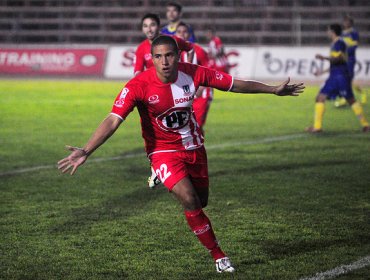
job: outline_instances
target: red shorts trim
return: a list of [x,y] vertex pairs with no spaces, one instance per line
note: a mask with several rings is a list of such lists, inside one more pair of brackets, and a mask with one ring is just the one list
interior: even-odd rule
[[157,175],[162,182],[169,191],[180,181],[184,178],[188,176],[195,188],[209,187],[207,156],[203,145],[202,147],[192,150],[169,152],[161,152],[150,155],[151,164]]

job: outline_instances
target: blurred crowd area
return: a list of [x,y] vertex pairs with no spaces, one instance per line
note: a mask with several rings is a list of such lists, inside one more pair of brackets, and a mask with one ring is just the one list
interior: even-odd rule
[[[361,45],[370,45],[370,0],[224,0],[184,0],[179,2],[183,7],[183,20],[192,25],[199,43],[206,43],[206,28],[214,28],[225,44],[242,45],[278,45],[307,46],[328,44],[326,32],[327,26],[332,23],[341,23],[344,16],[349,15],[354,19],[355,25],[361,36]],[[166,0],[6,0],[0,0],[0,44],[123,44],[131,43],[135,44],[142,41],[144,37],[141,31],[140,20],[145,13],[152,12],[160,14],[163,26],[166,22],[165,13]]]

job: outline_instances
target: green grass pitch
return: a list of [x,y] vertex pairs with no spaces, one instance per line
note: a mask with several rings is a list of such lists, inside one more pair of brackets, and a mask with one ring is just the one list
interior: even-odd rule
[[[67,154],[63,145],[83,145],[100,122],[109,112],[114,99],[122,86],[120,82],[83,81],[0,80],[0,222],[0,279],[272,279],[299,279],[346,264],[350,264],[370,254],[370,134],[361,133],[359,123],[350,108],[336,109],[328,102],[324,119],[324,133],[320,135],[307,135],[303,129],[313,121],[313,101],[318,87],[308,87],[300,97],[252,96],[216,92],[206,126],[206,147],[208,151],[211,189],[209,205],[206,209],[222,247],[229,255],[238,271],[233,275],[217,275],[210,256],[188,228],[180,206],[164,188],[152,191],[145,186],[150,167],[144,154],[137,110],[133,112],[112,138],[100,148],[74,176],[60,174],[53,165]],[[369,266],[336,278],[341,279],[369,279],[370,271]],[[16,173],[13,171],[40,166],[45,168]],[[370,105],[363,107],[370,120]]]

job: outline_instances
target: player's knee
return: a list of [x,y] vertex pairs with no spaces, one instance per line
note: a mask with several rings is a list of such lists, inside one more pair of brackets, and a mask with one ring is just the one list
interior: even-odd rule
[[320,102],[324,103],[326,100],[327,96],[321,93],[317,95],[315,99],[316,102]]
[[208,204],[208,199],[205,199],[201,200],[202,209],[203,208],[205,208]]
[[187,210],[192,210],[199,209],[202,205],[202,203],[196,193],[190,192],[188,192],[183,194],[181,200],[183,207]]

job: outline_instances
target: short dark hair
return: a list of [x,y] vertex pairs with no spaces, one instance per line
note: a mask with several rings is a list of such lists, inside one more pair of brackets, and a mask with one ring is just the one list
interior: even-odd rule
[[340,36],[342,33],[342,28],[340,24],[331,24],[330,26],[329,24],[329,29],[334,32],[337,36]]
[[159,45],[171,45],[176,53],[180,52],[179,51],[179,48],[177,43],[176,41],[173,37],[166,35],[161,35],[157,37],[153,40],[153,41],[151,45],[151,52],[153,55],[153,51],[154,47],[158,46]]
[[182,5],[177,2],[173,1],[170,2],[168,2],[166,6],[169,7],[169,6],[171,7],[175,7],[180,14],[182,10]]
[[185,26],[189,32],[190,30],[190,26],[184,22],[182,21],[180,21],[177,25],[176,29],[181,26]]
[[160,19],[158,15],[153,13],[148,13],[144,15],[141,20],[141,24],[143,24],[144,20],[148,18],[153,19],[155,22],[156,20],[157,25],[160,26]]

